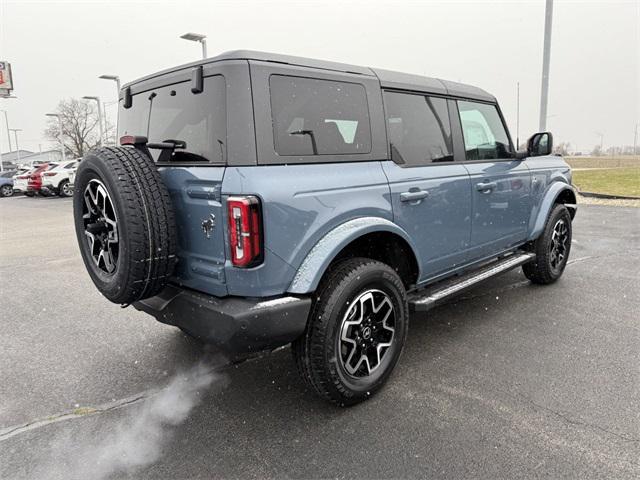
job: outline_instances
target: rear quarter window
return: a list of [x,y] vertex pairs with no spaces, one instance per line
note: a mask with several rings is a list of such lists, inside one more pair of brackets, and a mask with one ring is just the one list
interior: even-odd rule
[[[170,161],[179,162],[206,162],[220,164],[226,161],[226,83],[223,76],[215,75],[204,79],[203,93],[195,94],[191,92],[191,82],[188,81],[159,88],[134,95],[131,108],[126,109],[121,106],[119,113],[119,136],[126,135],[147,136],[149,143],[158,143],[167,140],[181,140],[186,142],[186,149],[176,149]],[[150,150],[154,160],[158,161],[161,150]]]
[[280,75],[270,75],[269,82],[271,101],[271,110],[275,150],[278,155],[287,156],[342,155],[371,153],[371,129],[366,92],[364,86],[360,84],[327,80]]

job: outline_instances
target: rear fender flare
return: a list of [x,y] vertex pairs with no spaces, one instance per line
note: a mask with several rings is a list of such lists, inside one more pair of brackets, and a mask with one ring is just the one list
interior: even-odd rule
[[566,205],[574,210],[572,213],[572,219],[575,214],[576,207],[575,202],[576,197],[575,190],[570,184],[558,181],[551,184],[551,185],[547,190],[541,203],[540,207],[536,216],[532,223],[533,225],[528,236],[527,241],[535,240],[543,231],[546,220],[554,205],[558,197],[566,191],[570,191],[574,202]]
[[375,217],[360,217],[346,222],[336,227],[319,240],[309,252],[298,269],[288,289],[288,293],[303,294],[313,292],[317,287],[322,277],[333,260],[343,249],[353,241],[366,234],[376,232],[389,232],[399,235],[407,242],[415,254],[417,250],[408,234],[396,224],[386,219]]

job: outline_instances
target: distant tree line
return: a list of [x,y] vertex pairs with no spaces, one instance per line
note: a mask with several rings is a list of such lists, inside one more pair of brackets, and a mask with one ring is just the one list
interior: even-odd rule
[[640,147],[636,147],[635,152],[633,145],[621,146],[611,146],[605,149],[601,148],[600,144],[595,145],[590,151],[576,151],[569,142],[560,142],[554,146],[554,153],[564,155],[562,156],[579,154],[580,155],[599,156],[612,156],[635,155],[640,155]]

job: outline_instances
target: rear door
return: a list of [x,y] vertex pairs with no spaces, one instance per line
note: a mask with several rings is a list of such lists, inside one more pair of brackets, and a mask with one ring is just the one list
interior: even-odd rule
[[526,238],[528,220],[531,206],[530,189],[530,173],[526,164],[514,158],[512,145],[501,115],[495,104],[458,100],[457,104],[464,140],[466,159],[465,167],[469,170],[473,200],[473,218],[471,228],[471,247],[468,259],[475,260],[490,256],[521,242]]
[[147,136],[150,143],[172,140],[184,141],[187,147],[174,150],[169,156],[167,150],[150,150],[170,194],[175,211],[178,240],[178,262],[175,280],[185,286],[216,295],[226,295],[224,270],[225,246],[221,191],[227,157],[226,90],[226,78],[219,73],[204,77],[202,92],[192,92],[192,82],[187,79],[166,85],[144,90],[133,95],[131,108],[121,108],[119,118],[119,135],[136,135]]
[[464,263],[470,236],[471,197],[469,176],[464,166],[454,162],[453,139],[449,116],[448,101],[444,98],[414,93],[384,91],[384,100],[392,162],[384,162],[383,167],[389,181],[395,222],[411,235],[418,250],[421,275],[419,282],[431,279]]

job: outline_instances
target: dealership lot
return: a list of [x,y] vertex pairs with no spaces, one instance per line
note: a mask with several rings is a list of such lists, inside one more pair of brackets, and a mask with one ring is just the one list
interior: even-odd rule
[[[183,423],[154,432],[160,451],[156,461],[141,461],[140,469],[116,470],[115,477],[155,478],[256,477],[428,477],[455,478],[582,477],[637,478],[640,474],[640,331],[637,312],[640,301],[640,209],[581,205],[576,219],[570,266],[554,287],[533,287],[518,270],[492,280],[422,317],[413,318],[407,348],[389,385],[373,399],[350,409],[337,409],[316,398],[297,377],[288,349],[224,370]],[[123,309],[104,300],[88,279],[77,250],[70,199],[14,197],[0,200],[0,291],[3,325],[0,335],[0,478],[17,478],[47,475],[62,478],[80,477],[76,460],[94,461],[100,439],[126,427],[175,373],[191,367],[206,352],[178,331],[130,308]]]

